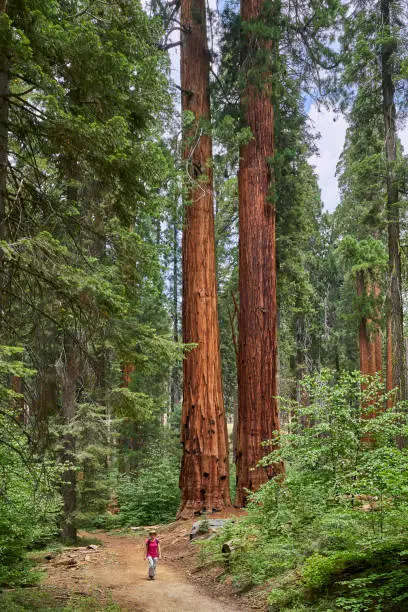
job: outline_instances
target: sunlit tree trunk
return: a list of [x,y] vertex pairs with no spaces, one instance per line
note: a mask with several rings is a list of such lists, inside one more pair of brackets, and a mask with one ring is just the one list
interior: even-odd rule
[[229,471],[226,419],[222,392],[216,285],[212,156],[212,144],[208,133],[210,116],[209,85],[209,54],[206,38],[206,19],[205,0],[181,0],[182,43],[181,63],[182,110],[192,112],[193,123],[184,134],[183,157],[186,163],[185,200],[185,214],[182,245],[183,293],[182,321],[184,342],[198,344],[184,359],[183,405],[182,409],[181,438],[183,449],[180,479],[182,498],[179,515],[185,517],[197,512],[219,509],[230,504],[228,475]]
[[[240,294],[238,372],[238,428],[236,461],[237,467],[237,490],[235,504],[241,507],[246,502],[246,489],[255,491],[262,484],[282,470],[282,466],[255,467],[259,460],[270,451],[270,447],[262,446],[263,441],[270,440],[279,427],[277,401],[277,327],[275,209],[273,202],[273,176],[270,163],[274,155],[274,112],[271,96],[272,58],[272,44],[248,32],[244,40],[245,50],[242,64],[246,71],[247,84],[241,99],[242,110],[253,137],[250,142],[241,148],[239,170],[239,286]],[[241,0],[241,16],[244,24],[262,19],[263,0]],[[261,57],[259,62],[255,56],[257,51]]]
[[396,49],[395,39],[391,38],[391,21],[390,16],[392,4],[391,0],[381,0],[381,17],[384,41],[381,50],[382,91],[383,97],[383,111],[386,139],[387,183],[388,254],[389,252],[387,305],[388,319],[387,332],[388,336],[387,345],[389,349],[387,353],[387,388],[398,387],[398,397],[403,400],[407,399],[406,378],[406,363],[404,345],[403,328],[402,289],[400,249],[400,211],[398,185],[395,166],[397,160],[395,90],[393,79],[393,66]]

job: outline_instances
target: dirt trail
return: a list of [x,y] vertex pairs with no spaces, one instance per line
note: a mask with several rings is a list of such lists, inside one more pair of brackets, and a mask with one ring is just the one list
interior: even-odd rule
[[214,599],[200,591],[195,585],[189,583],[184,573],[176,569],[170,560],[162,559],[158,565],[156,581],[147,580],[147,564],[143,557],[144,547],[144,538],[131,538],[98,533],[97,537],[105,544],[99,553],[88,556],[86,563],[64,568],[59,567],[49,568],[48,578],[46,584],[86,593],[103,594],[110,593],[112,601],[118,604],[125,610],[131,610],[135,612],[238,612],[243,609],[220,599]]

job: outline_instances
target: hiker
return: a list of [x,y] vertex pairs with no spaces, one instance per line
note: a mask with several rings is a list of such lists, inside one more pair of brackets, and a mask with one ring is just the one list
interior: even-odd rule
[[161,553],[159,540],[156,538],[157,532],[155,531],[149,531],[149,537],[146,541],[145,548],[145,558],[149,563],[148,577],[150,580],[154,580],[156,575],[156,568],[158,560],[161,558]]

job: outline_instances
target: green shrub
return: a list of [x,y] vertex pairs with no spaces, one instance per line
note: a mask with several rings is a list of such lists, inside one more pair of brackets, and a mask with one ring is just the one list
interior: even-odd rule
[[109,530],[119,528],[122,524],[119,514],[111,514],[107,512],[103,514],[99,514],[89,517],[86,522],[86,529],[98,529]]
[[281,612],[284,607],[293,611],[295,604],[301,605],[303,597],[302,591],[298,588],[282,587],[274,588],[269,594],[268,598],[269,612]]
[[210,527],[210,523],[208,519],[204,518],[206,519],[201,520],[198,527],[197,533],[201,535],[201,534],[205,534],[209,532]]
[[314,590],[321,590],[331,585],[335,576],[341,574],[344,570],[356,565],[364,559],[364,555],[348,551],[343,551],[329,556],[323,556],[317,552],[307,559],[306,559],[303,565],[302,572],[303,579],[307,587]]
[[120,612],[120,606],[109,601],[103,604],[97,597],[82,595],[58,589],[24,588],[0,593],[0,609],[4,612],[31,612],[34,610],[41,612],[55,612],[59,611],[66,612]]
[[[400,449],[395,442],[398,436],[407,435],[407,413],[404,404],[394,407],[393,412],[384,410],[387,397],[380,379],[370,380],[361,376],[359,372],[335,374],[324,371],[305,382],[309,406],[291,404],[292,419],[289,431],[280,435],[278,450],[262,461],[263,465],[275,461],[285,461],[286,479],[266,483],[252,498],[246,517],[226,527],[222,534],[202,546],[202,555],[223,563],[220,552],[223,541],[232,540],[237,546],[225,569],[240,589],[267,582],[271,591],[269,602],[272,610],[364,610],[405,611],[408,607],[406,600],[408,564],[403,553],[408,547],[404,539],[408,524],[408,448]],[[367,406],[377,414],[366,419]]]
[[123,525],[145,525],[169,522],[175,518],[180,502],[180,493],[178,484],[179,478],[179,468],[178,461],[171,455],[163,452],[160,448],[153,448],[148,454],[145,467],[141,468],[137,475],[126,475],[121,477],[117,491],[120,510],[119,519]]

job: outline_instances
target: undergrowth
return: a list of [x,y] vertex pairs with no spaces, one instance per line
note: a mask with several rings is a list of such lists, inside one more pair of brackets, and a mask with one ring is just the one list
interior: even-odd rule
[[[268,585],[270,612],[294,611],[299,610],[369,612],[373,611],[404,612],[408,607],[408,451],[396,445],[395,440],[407,435],[406,415],[403,404],[389,412],[383,410],[387,397],[379,380],[362,379],[359,373],[345,374],[337,381],[329,371],[305,381],[309,406],[290,405],[293,416],[292,429],[279,437],[279,449],[264,460],[263,464],[284,460],[287,469],[285,481],[269,481],[252,497],[247,516],[235,523],[228,523],[221,534],[202,545],[201,562],[222,564],[238,590],[246,590],[256,585]],[[232,541],[232,554],[222,555],[222,543]]]
[[106,601],[101,601],[101,599],[90,595],[88,596],[71,593],[59,589],[43,588],[39,587],[35,588],[24,589],[20,588],[0,593],[0,609],[5,612],[29,612],[36,610],[44,612],[120,612],[121,608],[110,600]]
[[121,525],[147,525],[170,522],[174,520],[180,503],[180,492],[178,484],[179,476],[179,459],[157,447],[150,449],[146,456],[145,463],[136,474],[126,474],[121,477],[117,490],[118,501],[120,509],[118,519]]

